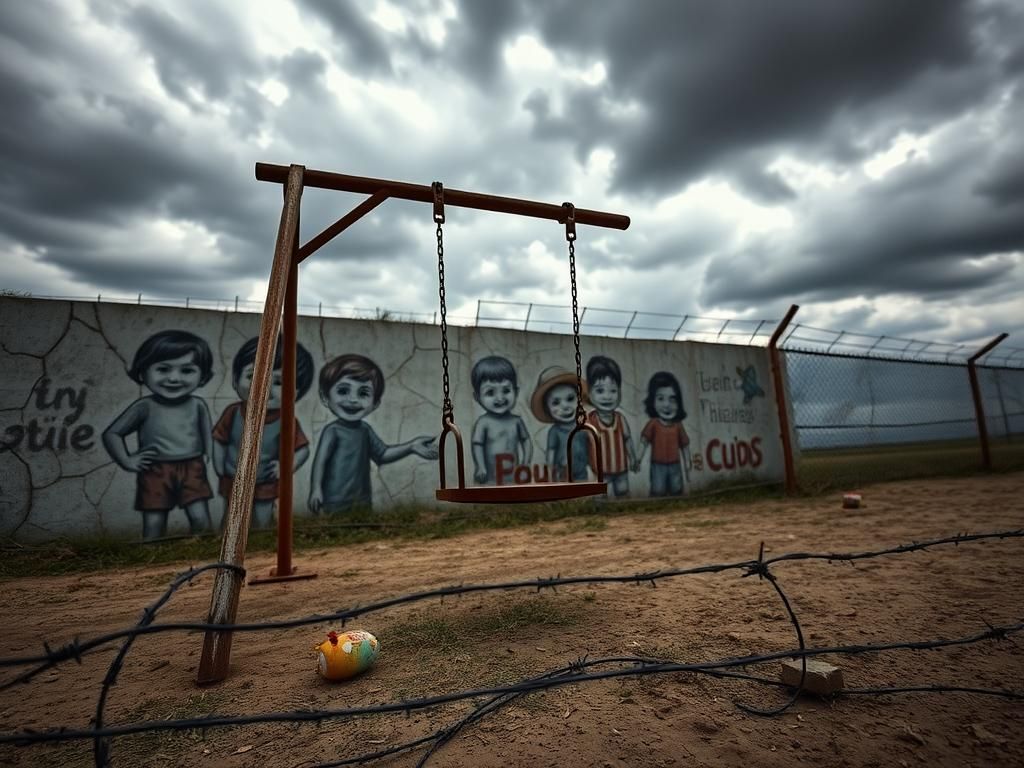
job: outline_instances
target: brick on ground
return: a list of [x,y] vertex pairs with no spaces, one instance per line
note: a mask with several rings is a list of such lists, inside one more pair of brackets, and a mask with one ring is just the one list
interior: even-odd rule
[[[802,690],[824,696],[833,694],[842,690],[844,686],[842,670],[835,666],[818,660],[809,659],[805,662],[807,667]],[[800,659],[783,662],[781,666],[780,681],[795,688],[800,684],[802,665]]]

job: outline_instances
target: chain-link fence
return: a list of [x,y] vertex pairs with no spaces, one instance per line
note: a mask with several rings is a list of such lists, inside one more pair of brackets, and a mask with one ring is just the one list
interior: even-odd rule
[[[798,474],[801,488],[812,492],[835,487],[855,488],[861,484],[895,479],[955,474],[974,471],[982,467],[982,453],[967,365],[932,361],[912,361],[801,350],[785,350],[788,386],[800,455]],[[1024,370],[978,368],[995,469],[1024,468]]]

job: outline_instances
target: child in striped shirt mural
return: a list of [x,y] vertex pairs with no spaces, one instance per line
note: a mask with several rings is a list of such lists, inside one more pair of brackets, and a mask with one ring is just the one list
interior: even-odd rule
[[[213,466],[219,478],[219,492],[223,500],[222,526],[227,517],[228,507],[236,474],[246,408],[251,388],[259,338],[255,337],[245,342],[236,353],[232,365],[232,386],[240,399],[225,408],[213,430]],[[283,351],[280,340],[276,348],[264,427],[262,434],[250,527],[260,529],[273,527],[274,511],[279,494],[280,465],[281,401]],[[314,363],[311,355],[302,344],[296,344],[296,401],[300,400],[311,388],[314,375]],[[296,417],[295,423],[294,460],[293,471],[298,470],[309,458],[309,442]]]
[[624,496],[629,494],[628,472],[639,470],[639,461],[636,454],[628,422],[618,408],[621,402],[622,379],[620,366],[607,356],[592,356],[587,364],[586,375],[590,401],[596,409],[589,414],[586,421],[597,429],[602,452],[604,477],[613,496]]

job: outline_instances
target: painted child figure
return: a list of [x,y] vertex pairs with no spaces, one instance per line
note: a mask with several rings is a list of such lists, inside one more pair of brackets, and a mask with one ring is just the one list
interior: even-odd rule
[[[222,527],[226,518],[239,455],[246,408],[251,388],[258,341],[256,337],[245,342],[236,353],[232,365],[232,386],[240,399],[225,408],[213,430],[213,466],[220,479],[218,489],[223,501]],[[273,524],[275,503],[279,495],[281,422],[280,417],[283,351],[279,342],[276,350],[262,437],[250,528],[270,528]],[[313,360],[309,352],[301,345],[297,345],[296,368],[296,400],[301,399],[311,387],[313,376]],[[300,468],[309,457],[308,440],[296,418],[294,470]]]
[[[104,431],[102,439],[107,452],[118,465],[137,476],[135,508],[143,514],[143,538],[148,540],[166,535],[169,512],[179,506],[184,508],[193,535],[212,529],[207,500],[214,496],[206,476],[205,460],[212,452],[211,421],[206,402],[193,393],[212,378],[212,353],[206,341],[187,331],[169,330],[152,335],[141,344],[128,371],[128,376],[152,393],[133,402]],[[133,454],[128,447],[125,436],[137,434],[137,449]]]
[[[557,483],[567,479],[568,438],[575,426],[578,400],[576,375],[559,366],[551,366],[542,371],[530,401],[531,411],[538,421],[552,425],[548,431],[545,456],[545,462],[551,469],[551,479]],[[587,434],[581,432],[574,436],[572,448],[573,468],[573,481],[587,481],[589,456],[589,439]],[[585,383],[583,389],[583,400],[588,397]]]
[[586,375],[590,401],[596,409],[589,414],[586,421],[596,428],[601,444],[604,478],[615,497],[629,494],[628,471],[637,471],[639,466],[628,423],[622,413],[617,410],[621,400],[622,377],[620,368],[614,360],[605,356],[594,356],[587,362]]
[[337,419],[323,428],[313,461],[309,509],[316,515],[322,510],[333,511],[372,506],[370,461],[382,466],[413,454],[425,459],[436,459],[438,454],[435,436],[420,436],[401,444],[387,445],[364,419],[377,409],[384,393],[385,383],[383,373],[376,363],[362,355],[346,354],[329,361],[320,371],[319,387],[321,400]]
[[644,403],[649,420],[642,431],[638,464],[645,454],[648,446],[652,446],[650,469],[650,496],[677,496],[684,493],[683,468],[680,461],[680,453],[689,465],[689,438],[681,422],[686,417],[680,384],[672,373],[660,371],[652,376],[648,384],[648,393]]
[[474,480],[479,484],[495,484],[498,456],[507,455],[513,456],[513,466],[529,465],[532,458],[532,443],[523,418],[511,412],[515,406],[518,394],[517,374],[511,361],[499,356],[488,356],[477,361],[470,372],[475,401],[487,412],[478,418],[474,426],[472,438],[472,451],[474,463]]

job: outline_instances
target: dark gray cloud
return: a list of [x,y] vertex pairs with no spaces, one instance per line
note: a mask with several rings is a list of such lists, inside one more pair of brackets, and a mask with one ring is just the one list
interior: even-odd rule
[[[8,264],[33,262],[33,286],[54,266],[72,283],[127,293],[233,296],[266,278],[280,211],[280,187],[253,181],[252,163],[261,160],[452,187],[620,211],[634,216],[628,232],[584,231],[580,240],[587,304],[694,314],[715,308],[778,317],[791,301],[827,302],[864,295],[863,315],[833,315],[842,323],[924,330],[941,323],[878,311],[879,297],[899,295],[930,303],[975,301],[979,314],[1021,292],[1024,243],[1024,107],[1024,6],[1009,0],[870,0],[829,3],[682,0],[458,2],[453,18],[442,0],[394,4],[405,23],[378,25],[374,3],[301,0],[265,19],[221,0],[165,5],[109,0],[81,8],[59,0],[11,4],[0,23],[0,243]],[[389,201],[317,255],[316,280],[302,286],[306,299],[428,310],[436,304],[432,226],[425,206]],[[450,215],[451,304],[471,305],[477,299],[565,302],[565,294],[547,256],[532,265],[526,247],[537,238],[561,260],[564,240],[550,224],[461,210]],[[876,182],[864,176],[862,164],[904,135],[932,135],[926,161],[906,163]],[[303,240],[354,206],[359,197],[307,191],[303,205]],[[747,227],[742,206],[701,204],[703,189],[716,196],[725,183],[749,202],[789,214],[790,226]],[[534,35],[553,53],[553,64],[515,62],[505,54],[521,35]],[[807,186],[780,161],[782,157],[838,178],[834,186]],[[663,216],[662,202],[685,197],[676,219]],[[17,289],[19,275],[0,265],[0,280]],[[578,76],[599,64],[607,74],[601,82]]]
[[[874,296],[896,293],[949,296],[1000,284],[1018,285],[1019,265],[1012,253],[1024,250],[1024,198],[1014,194],[1013,184],[996,184],[1005,179],[1013,182],[1018,165],[1008,164],[1009,173],[989,163],[978,164],[978,158],[1005,156],[1002,148],[968,124],[937,141],[930,157],[897,168],[881,181],[863,185],[857,193],[828,195],[801,203],[800,230],[795,237],[761,239],[741,250],[720,252],[709,262],[705,276],[704,299],[712,303],[739,305],[784,294],[829,300],[858,294]],[[1017,124],[1023,103],[1019,97],[1003,105],[1005,125]]]
[[333,36],[342,46],[339,57],[349,71],[356,73],[390,74],[392,70],[391,55],[382,31],[366,18],[367,4],[350,0],[297,0],[297,6],[312,18],[320,18],[329,28]]
[[[986,57],[971,40],[980,10],[957,0],[920,0],[898,3],[876,0],[854,3],[711,3],[662,0],[638,4],[608,3],[579,14],[574,3],[536,3],[529,18],[540,27],[547,43],[608,62],[608,94],[594,92],[592,98],[640,102],[644,113],[624,133],[602,137],[615,148],[620,160],[617,181],[629,189],[672,190],[682,181],[711,169],[722,173],[734,155],[744,156],[753,149],[810,141],[824,154],[872,152],[875,146],[864,146],[864,130],[850,131],[851,126],[873,124],[876,108],[899,106],[903,98],[936,72],[944,75],[899,112],[916,123],[953,113],[976,99],[989,83]],[[969,87],[949,87],[950,76],[970,72]]]
[[457,5],[458,23],[452,31],[452,39],[445,45],[455,51],[454,62],[458,68],[459,74],[479,83],[484,88],[491,86],[502,73],[503,63],[502,58],[503,44],[528,21],[532,21],[532,15],[527,8],[518,2],[476,2],[472,0],[464,0]]

